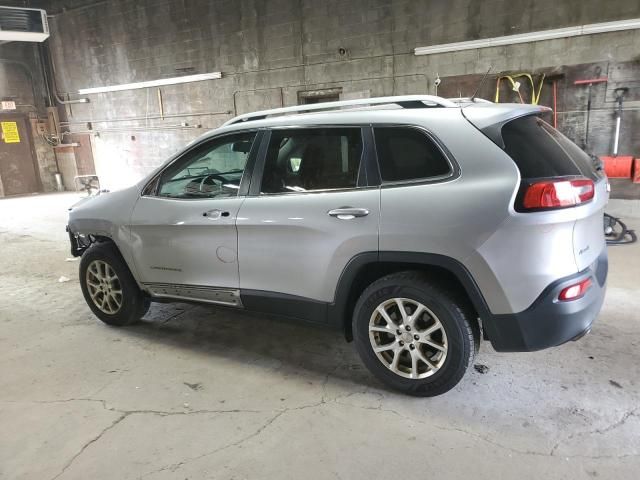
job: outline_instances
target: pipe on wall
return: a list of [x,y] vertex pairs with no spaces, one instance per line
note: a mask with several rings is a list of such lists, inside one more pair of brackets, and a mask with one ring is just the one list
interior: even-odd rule
[[71,131],[63,132],[61,136],[80,134],[88,134],[99,135],[102,133],[124,133],[124,134],[135,131],[138,132],[172,130],[188,130],[201,129],[202,125],[184,125],[176,124],[178,125],[154,126],[147,126],[119,128],[108,128],[91,130]]
[[[85,103],[89,102],[89,98],[83,98],[72,100],[66,100],[62,99],[57,91],[57,87],[55,79],[55,69],[48,50],[49,46],[47,41],[46,46],[43,44],[38,45],[38,50],[44,79],[48,94],[50,105],[48,106],[53,106],[52,97],[61,105],[65,105]],[[49,78],[49,72],[51,72],[51,78]]]
[[262,88],[245,90],[240,90],[234,91],[233,96],[232,94],[233,100],[233,111],[234,116],[237,116],[237,102],[236,95],[240,93],[252,93],[260,91],[273,90],[280,89],[280,97],[281,107],[284,107],[284,96],[283,87],[266,87]]
[[117,117],[109,119],[89,119],[60,122],[61,125],[80,125],[90,123],[112,123],[134,121],[139,121],[159,119],[170,118],[178,118],[202,116],[225,115],[229,115],[233,112],[229,110],[227,111],[199,112],[183,113],[158,115],[154,115],[133,117]]

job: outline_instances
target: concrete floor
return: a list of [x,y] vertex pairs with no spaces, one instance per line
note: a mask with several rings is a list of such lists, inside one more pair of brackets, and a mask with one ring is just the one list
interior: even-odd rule
[[[78,196],[59,194],[0,200],[0,479],[272,479],[441,478],[638,479],[640,467],[640,245],[610,248],[610,283],[605,307],[591,334],[579,342],[543,352],[524,354],[496,354],[484,343],[475,363],[489,366],[485,375],[471,370],[458,387],[442,397],[418,400],[387,391],[366,372],[351,345],[344,342],[339,333],[240,313],[181,304],[152,306],[143,323],[126,329],[109,328],[95,319],[83,300],[77,278],[78,262],[66,262],[65,208]],[[72,280],[59,284],[61,274]],[[640,227],[639,220],[628,223]]]

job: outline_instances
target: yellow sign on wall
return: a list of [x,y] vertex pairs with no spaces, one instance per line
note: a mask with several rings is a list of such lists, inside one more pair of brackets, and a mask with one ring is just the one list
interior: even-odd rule
[[12,122],[1,122],[2,134],[5,143],[20,143],[20,138],[18,129],[17,122]]

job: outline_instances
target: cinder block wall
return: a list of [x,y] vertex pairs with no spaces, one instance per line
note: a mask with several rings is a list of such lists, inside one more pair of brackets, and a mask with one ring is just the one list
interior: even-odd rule
[[[166,159],[168,155],[204,131],[215,127],[236,113],[298,103],[299,91],[341,87],[341,98],[433,92],[433,78],[484,72],[491,64],[496,72],[595,62],[610,64],[638,59],[640,52],[640,30],[428,56],[414,56],[414,47],[591,23],[640,17],[640,3],[636,0],[546,0],[528,1],[498,0],[237,0],[114,0],[90,3],[59,0],[54,2],[51,43],[59,89],[68,93],[83,88],[119,84],[221,70],[223,79],[161,88],[165,119],[160,119],[156,89],[90,95],[91,104],[75,105],[67,115],[72,131],[87,131],[87,123],[100,134],[93,139],[96,168],[108,186],[130,183]],[[640,154],[637,132],[623,131],[621,150]],[[609,129],[594,147],[597,154],[610,150]],[[595,116],[591,121],[611,123],[611,112]],[[182,128],[179,124],[202,125],[202,129]],[[630,114],[638,122],[637,111]],[[124,121],[131,117],[143,120]]]

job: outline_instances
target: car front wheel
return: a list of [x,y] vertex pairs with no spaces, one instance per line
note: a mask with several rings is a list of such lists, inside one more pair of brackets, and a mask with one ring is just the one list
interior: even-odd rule
[[124,326],[136,322],[145,314],[149,307],[149,301],[138,287],[129,269],[114,245],[106,242],[93,244],[83,255],[80,264],[79,278],[84,298],[95,315],[105,323],[115,326]]
[[474,334],[471,324],[473,317],[469,307],[451,291],[441,288],[418,272],[401,272],[384,277],[372,283],[362,294],[354,309],[353,328],[355,345],[364,363],[373,374],[391,388],[416,396],[432,396],[441,394],[453,388],[463,377],[474,356]]

